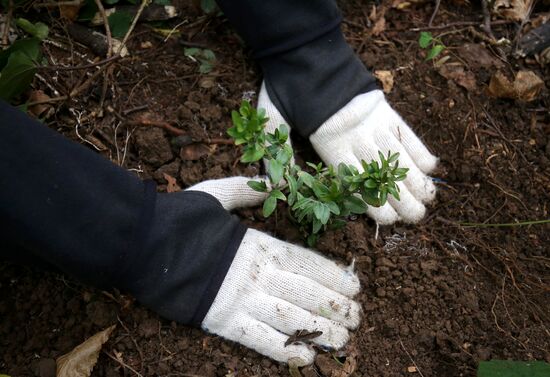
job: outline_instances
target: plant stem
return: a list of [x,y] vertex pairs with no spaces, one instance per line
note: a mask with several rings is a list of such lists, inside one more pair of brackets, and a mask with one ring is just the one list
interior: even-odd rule
[[478,223],[460,223],[458,224],[464,227],[505,227],[522,226],[542,224],[550,224],[550,219],[545,219],[547,220],[538,220],[528,221],[513,223],[498,223],[494,224]]

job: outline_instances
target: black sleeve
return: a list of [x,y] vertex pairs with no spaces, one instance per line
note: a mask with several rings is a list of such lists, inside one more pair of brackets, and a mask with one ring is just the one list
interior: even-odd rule
[[262,67],[264,78],[269,96],[283,116],[301,135],[307,137],[317,129],[320,125],[357,95],[377,88],[375,79],[366,69],[344,38],[340,29],[341,15],[334,0],[217,0],[220,7],[247,44],[252,48],[254,56]]
[[165,317],[185,324],[200,325],[216,295],[246,230],[235,217],[226,212],[215,198],[205,193],[189,191],[172,194],[157,194],[154,183],[141,181],[133,174],[115,165],[88,149],[63,137],[0,100],[0,256],[5,259],[52,265],[84,282],[103,288],[116,287],[132,294],[140,301]]

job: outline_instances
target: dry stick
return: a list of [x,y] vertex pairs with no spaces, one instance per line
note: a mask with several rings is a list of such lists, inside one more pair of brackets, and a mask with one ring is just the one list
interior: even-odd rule
[[484,20],[482,26],[484,30],[488,35],[491,39],[496,40],[492,32],[491,25],[491,18],[488,6],[488,2],[487,0],[483,0],[481,1],[482,5],[483,19]]
[[4,46],[8,46],[9,44],[9,32],[12,15],[13,9],[13,0],[9,0],[9,3],[7,12],[4,25],[4,32],[2,38],[2,45]]
[[117,314],[117,319],[118,321],[124,329],[125,329],[137,350],[140,356],[140,362],[141,366],[140,367],[140,371],[143,371],[144,358],[143,353],[141,349],[138,345],[138,344],[132,335],[128,328],[123,322]]
[[432,14],[428,24],[429,27],[431,27],[434,19],[435,19],[435,17],[438,12],[440,6],[441,0],[436,0],[435,8],[433,13]]
[[117,362],[123,367],[128,369],[134,373],[139,377],[143,377],[144,376],[130,366],[109,353],[110,352],[104,351],[103,351],[106,355],[112,359]]
[[[476,26],[480,25],[480,21],[460,21],[457,22],[441,25],[424,27],[420,28],[402,29],[393,29],[391,30],[400,31],[406,30],[411,31],[437,30],[445,29],[453,27],[470,26]],[[505,24],[514,23],[514,21],[510,20],[495,20],[490,23],[490,25],[501,25]]]
[[45,70],[66,71],[79,70],[92,68],[104,65],[116,60],[120,59],[122,57],[119,55],[114,55],[110,57],[102,60],[95,63],[77,66],[45,66],[39,67],[39,70]]
[[138,20],[146,6],[148,6],[151,1],[152,0],[142,0],[142,2],[126,34],[123,39],[121,44],[115,53],[119,54],[123,47],[125,46],[128,39],[136,25]]
[[406,353],[410,360],[412,362],[420,376],[423,377],[425,377],[424,376],[420,370],[418,366],[410,354],[406,349],[400,337],[399,336],[399,341],[401,346]]
[[98,8],[100,14],[103,20],[104,25],[108,44],[107,58],[111,57],[112,53],[112,37],[109,24],[107,14],[106,16],[105,10],[101,1],[102,0],[95,0],[95,2]]

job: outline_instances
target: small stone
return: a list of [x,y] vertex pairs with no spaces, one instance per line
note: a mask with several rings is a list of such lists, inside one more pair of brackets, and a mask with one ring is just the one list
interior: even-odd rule
[[376,293],[378,297],[384,297],[386,296],[386,292],[384,288],[380,287],[376,289]]
[[412,373],[416,373],[418,371],[416,367],[414,366],[408,366],[407,368],[407,372]]

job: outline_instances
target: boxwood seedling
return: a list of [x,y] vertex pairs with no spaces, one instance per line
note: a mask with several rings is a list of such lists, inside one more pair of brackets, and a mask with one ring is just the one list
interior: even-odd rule
[[282,123],[273,133],[265,133],[265,126],[268,120],[265,114],[265,109],[254,109],[248,101],[243,101],[238,111],[232,111],[233,126],[226,131],[234,140],[235,144],[244,146],[241,162],[250,164],[265,158],[267,167],[267,182],[251,180],[247,183],[253,190],[269,193],[263,204],[263,216],[268,217],[275,211],[278,201],[286,202],[291,217],[307,240],[308,245],[313,246],[321,232],[329,228],[339,228],[345,224],[345,219],[351,215],[364,214],[368,205],[380,206],[386,203],[389,194],[399,200],[399,188],[396,183],[405,179],[408,169],[398,167],[398,153],[385,155],[379,151],[380,161],[361,162],[362,170],[354,166],[341,163],[337,167],[307,162],[310,172],[302,170],[300,166],[293,164],[293,150],[287,142],[289,135],[289,128]]

